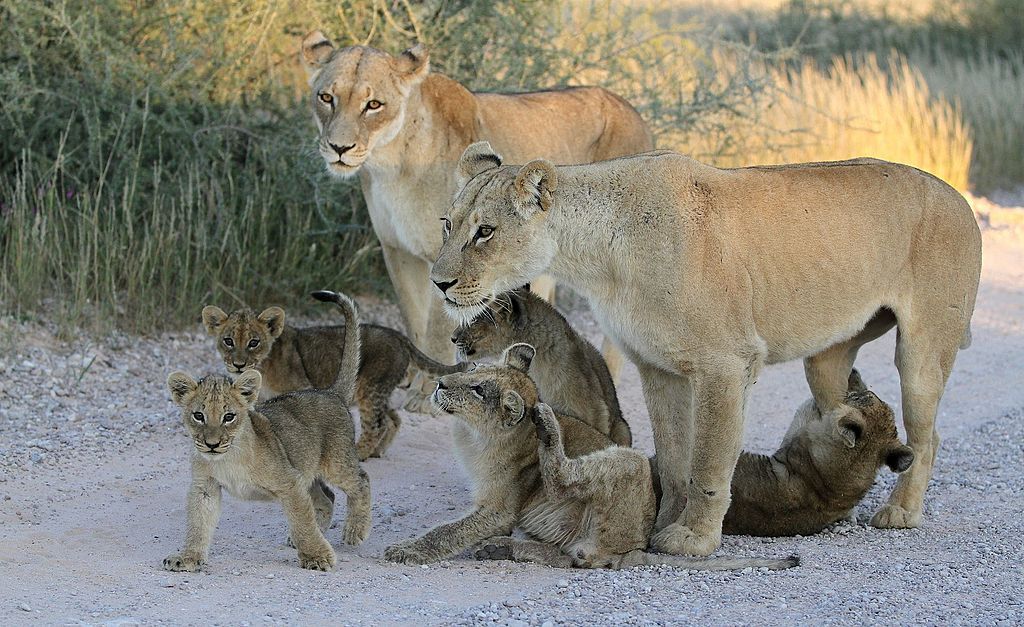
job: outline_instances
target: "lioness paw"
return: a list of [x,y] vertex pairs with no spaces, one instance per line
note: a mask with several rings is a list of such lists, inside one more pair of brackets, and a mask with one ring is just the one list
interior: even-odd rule
[[331,552],[315,555],[299,553],[300,566],[305,569],[328,572],[333,569],[336,563],[336,557],[332,550]]
[[720,534],[699,535],[688,527],[674,522],[652,536],[650,542],[651,548],[658,552],[681,555],[707,556],[716,550],[721,542]]
[[411,543],[404,543],[390,546],[385,549],[384,558],[387,561],[411,565],[419,565],[429,563],[433,561],[416,549],[415,544]]
[[163,569],[174,572],[197,572],[203,564],[203,561],[195,557],[178,554],[172,554],[163,560]]
[[899,529],[908,528],[916,528],[921,524],[922,516],[922,512],[918,511],[914,512],[897,505],[891,504],[885,504],[879,510],[871,519],[870,524],[877,528]]

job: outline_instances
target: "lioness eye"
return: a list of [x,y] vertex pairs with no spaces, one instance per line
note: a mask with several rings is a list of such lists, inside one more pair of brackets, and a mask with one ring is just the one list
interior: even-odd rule
[[234,345],[233,339],[229,337],[225,337],[224,339],[223,337],[223,343],[228,347],[233,347]]
[[375,99],[370,101],[366,104],[366,108],[371,111],[380,109],[384,104],[379,101]]
[[205,422],[205,418],[203,413],[201,412],[193,412],[192,416],[194,420],[198,423],[203,423]]
[[253,339],[252,339],[248,342],[248,346],[250,349],[255,348],[259,345],[260,341],[259,339],[255,338]]
[[318,97],[320,101],[330,106],[333,102],[333,95],[329,93],[325,92],[321,92]]
[[222,418],[222,422],[226,424],[231,422],[235,419],[236,415],[233,413],[225,413]]
[[474,386],[471,388],[471,392],[480,399],[483,400],[484,396],[484,392],[482,386]]
[[494,233],[494,228],[490,226],[483,225],[478,228],[476,235],[476,240],[483,241],[489,238]]

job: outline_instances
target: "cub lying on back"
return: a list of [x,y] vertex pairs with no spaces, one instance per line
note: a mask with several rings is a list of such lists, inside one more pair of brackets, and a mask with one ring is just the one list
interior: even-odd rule
[[[322,533],[329,528],[333,511],[333,495],[323,483],[324,479],[345,491],[348,510],[343,536],[347,544],[360,544],[369,534],[371,505],[370,483],[355,454],[354,425],[348,408],[353,396],[360,351],[359,334],[348,334],[337,380],[327,389],[310,389],[282,395],[256,405],[261,383],[260,372],[245,369],[233,383],[224,376],[211,375],[197,382],[182,372],[172,373],[167,380],[173,400],[182,408],[182,418],[193,440],[192,482],[188,495],[188,528],[183,551],[164,559],[163,568],[174,571],[195,571],[207,560],[208,548],[219,516],[222,487],[238,498],[252,500],[280,500],[287,517],[292,541],[298,550],[301,567],[327,571],[336,564],[335,552]],[[350,327],[359,324],[354,304],[345,296],[329,292],[315,292],[314,297],[339,304]]]
[[[785,568],[795,565],[795,560],[712,558],[704,559],[644,553],[657,512],[649,462],[640,451],[613,445],[608,437],[569,415],[556,417],[548,406],[538,402],[537,388],[527,373],[536,351],[527,344],[515,344],[506,351],[503,365],[480,366],[471,371],[442,377],[431,399],[437,409],[459,419],[453,425],[456,453],[470,476],[474,494],[474,510],[460,520],[437,527],[420,538],[386,548],[384,559],[416,565],[448,558],[487,539],[490,548],[481,549],[488,555],[531,559],[557,565],[616,568],[642,564],[665,564],[692,569],[719,570],[752,567]],[[535,540],[524,542],[507,537],[517,526]],[[532,421],[536,422],[542,437],[538,441]]]
[[575,416],[607,435],[617,444],[629,447],[632,443],[631,431],[621,412],[614,384],[605,360],[595,347],[575,331],[565,318],[551,305],[524,287],[501,296],[470,324],[458,327],[451,339],[463,356],[497,357],[507,347],[516,343],[526,343],[535,347],[537,353],[529,372],[539,391],[540,398],[557,413]]
[[[252,367],[263,374],[263,400],[276,395],[308,388],[327,388],[337,378],[340,366],[345,356],[346,326],[322,326],[297,329],[285,323],[285,313],[280,307],[269,307],[258,315],[244,309],[227,314],[217,306],[206,306],[202,312],[203,323],[209,334],[217,339],[217,345],[228,371],[235,374]],[[464,365],[446,366],[427,357],[398,331],[378,325],[364,324],[359,326],[362,351],[354,396],[360,411],[361,433],[356,449],[360,460],[381,456],[395,437],[401,423],[399,415],[390,405],[390,396],[403,379],[411,365],[432,377],[464,370]]]
[[813,400],[808,400],[798,410],[780,448],[771,456],[742,452],[732,479],[732,501],[724,519],[723,533],[765,536],[811,535],[849,516],[874,483],[880,466],[885,465],[895,472],[906,471],[914,461],[914,451],[899,440],[892,409],[866,388],[857,371],[853,369],[848,382],[848,392],[843,404],[821,417]]

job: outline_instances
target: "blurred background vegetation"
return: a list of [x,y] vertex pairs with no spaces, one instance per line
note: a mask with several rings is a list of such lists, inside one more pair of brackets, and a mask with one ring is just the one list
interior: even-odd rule
[[261,306],[274,302],[301,311],[309,289],[328,287],[364,292],[389,289],[358,187],[327,178],[314,149],[314,133],[297,52],[302,35],[319,26],[339,44],[369,44],[396,53],[420,40],[431,47],[433,67],[478,90],[519,90],[573,84],[600,84],[629,98],[652,127],[658,144],[723,166],[874,155],[923,167],[962,189],[983,193],[1024,183],[1024,7],[1021,0],[729,0],[603,2],[543,0],[472,1],[468,0],[2,0],[0,9],[0,210],[0,311],[57,321],[64,329],[150,331],[193,323],[203,303]]

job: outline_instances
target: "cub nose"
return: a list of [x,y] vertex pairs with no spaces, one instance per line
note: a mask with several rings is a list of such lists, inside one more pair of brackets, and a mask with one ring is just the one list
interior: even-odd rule
[[233,364],[232,364],[236,369],[240,370],[244,368],[245,367],[245,363],[239,363],[233,362]]
[[217,442],[212,443],[204,439],[204,442],[206,445],[211,451],[216,449],[219,445],[219,441]]
[[351,144],[346,146],[340,146],[334,143],[328,142],[329,146],[336,152],[339,157],[343,155],[346,152],[354,148],[355,144]]
[[439,379],[438,378],[437,385],[437,389],[439,390],[443,390],[447,389],[447,387],[443,382],[443,380]]
[[445,296],[447,291],[447,290],[456,284],[458,280],[453,280],[449,281],[432,281]]

